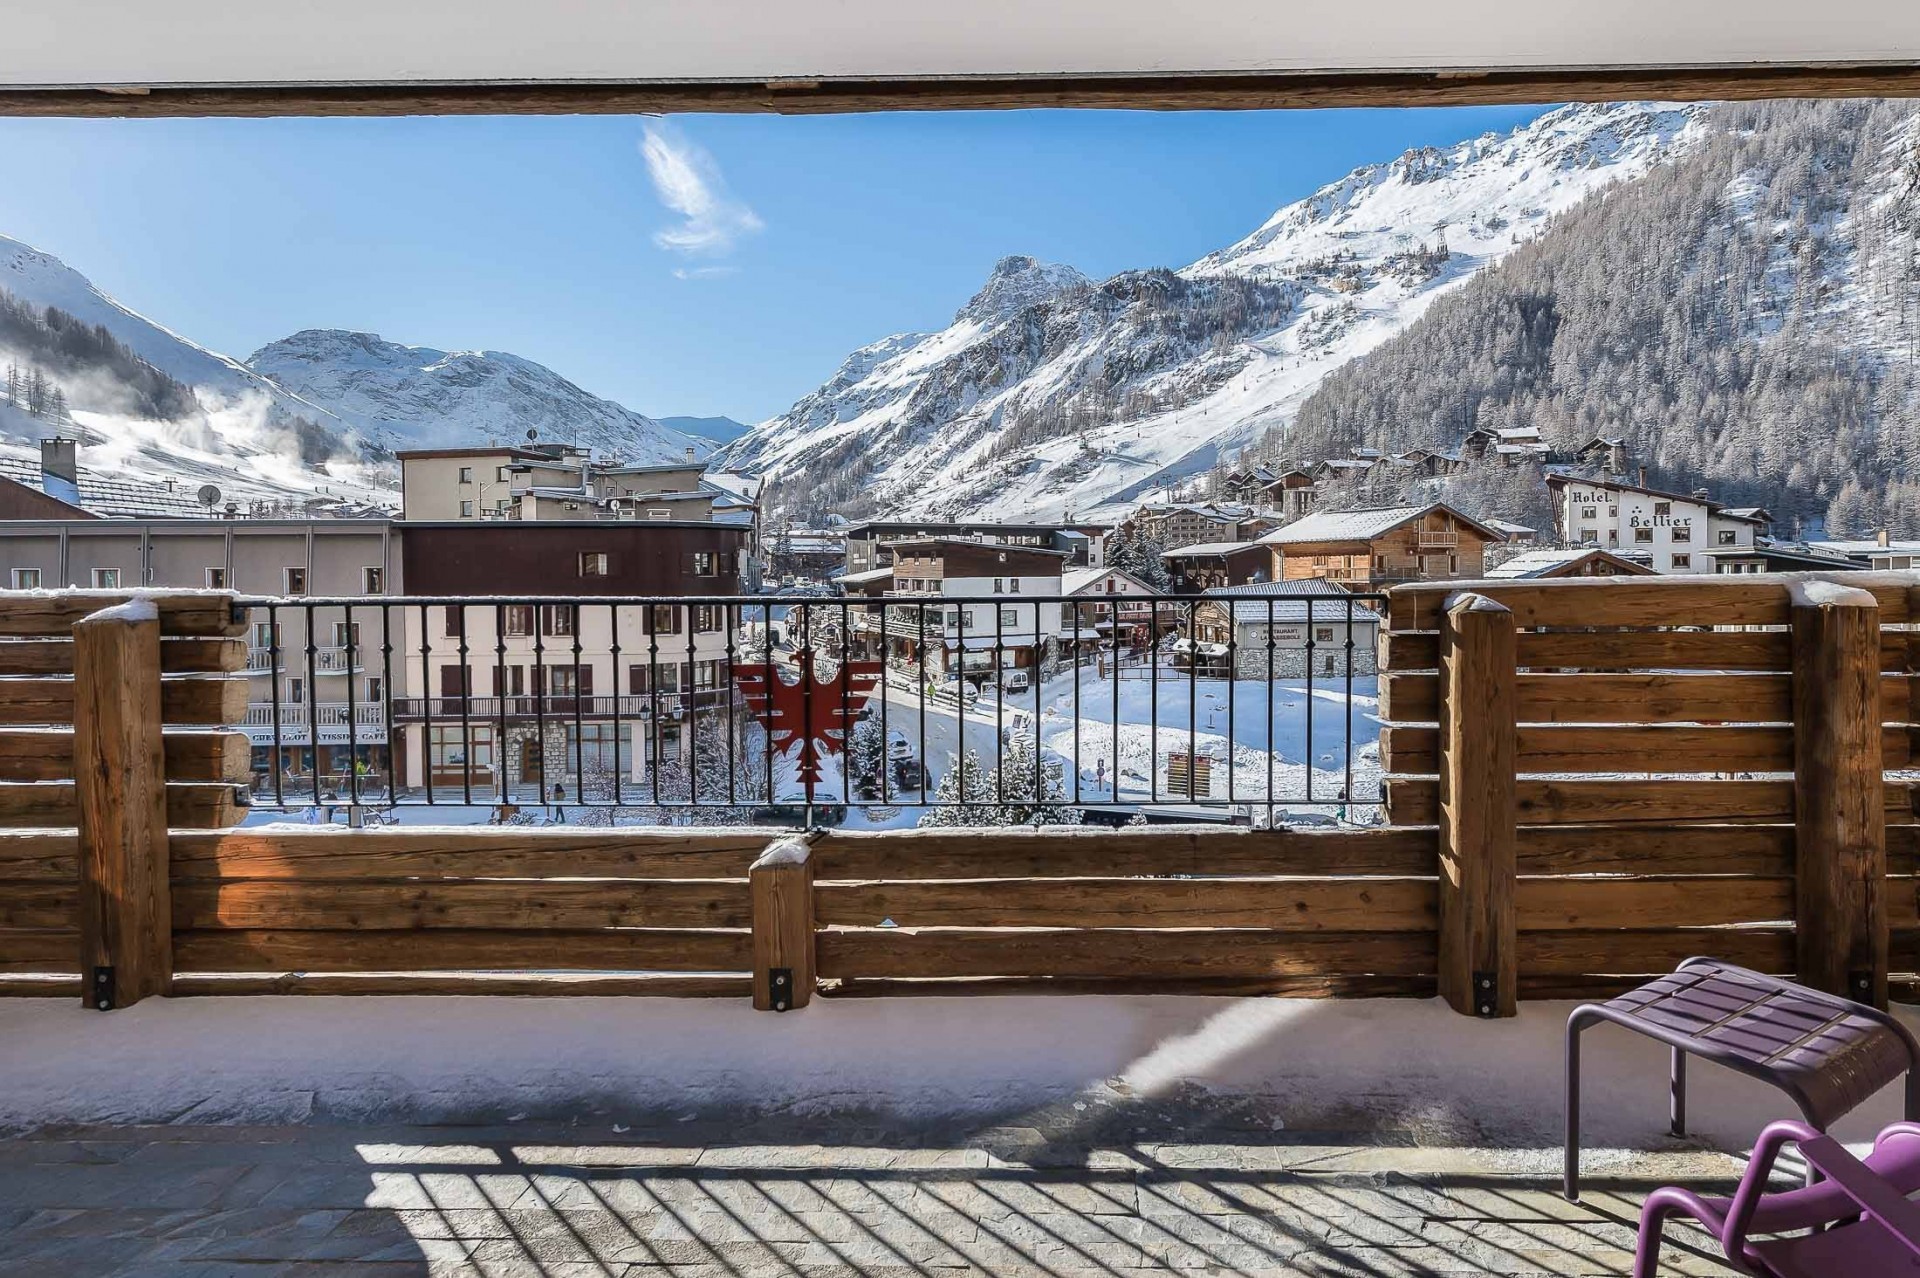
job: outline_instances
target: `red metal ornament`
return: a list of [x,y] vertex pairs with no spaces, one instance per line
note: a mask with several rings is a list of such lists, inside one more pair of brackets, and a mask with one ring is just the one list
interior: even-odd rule
[[771,750],[782,756],[798,742],[798,777],[805,787],[807,802],[812,804],[824,756],[842,754],[854,722],[879,684],[884,667],[879,661],[849,661],[841,663],[832,680],[819,679],[813,663],[802,654],[798,681],[789,682],[765,665],[738,664],[733,667],[733,680],[748,709],[768,732]]

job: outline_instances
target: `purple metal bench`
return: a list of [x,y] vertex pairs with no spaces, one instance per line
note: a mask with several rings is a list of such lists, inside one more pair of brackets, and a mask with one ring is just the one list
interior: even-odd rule
[[1766,1082],[1787,1094],[1813,1129],[1821,1132],[1902,1073],[1906,1076],[1905,1117],[1920,1120],[1920,1044],[1895,1018],[1872,1007],[1709,958],[1691,958],[1673,972],[1615,998],[1577,1007],[1569,1017],[1566,1038],[1566,1104],[1565,1197],[1577,1201],[1579,1188],[1580,1034],[1594,1022],[1608,1021],[1670,1046],[1670,1127],[1673,1135],[1685,1135],[1686,1058],[1689,1053]]
[[[1920,1273],[1920,1210],[1906,1198],[1920,1187],[1920,1126],[1901,1122],[1882,1130],[1866,1160],[1855,1159],[1837,1142],[1803,1123],[1787,1120],[1769,1124],[1756,1143],[1752,1160],[1733,1197],[1702,1197],[1679,1187],[1662,1187],[1649,1196],[1642,1209],[1633,1278],[1656,1278],[1664,1223],[1674,1216],[1691,1216],[1716,1237],[1726,1258],[1739,1272],[1761,1278],[1883,1278]],[[1778,1153],[1787,1143],[1797,1143],[1808,1168],[1824,1177],[1816,1185],[1769,1194],[1765,1189]],[[1791,1235],[1800,1236],[1754,1239],[1754,1235]]]

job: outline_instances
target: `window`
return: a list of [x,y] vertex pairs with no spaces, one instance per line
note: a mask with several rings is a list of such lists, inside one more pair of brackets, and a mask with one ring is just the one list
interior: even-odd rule
[[647,617],[646,632],[652,634],[681,634],[682,626],[680,608],[675,605],[654,605]]
[[1000,608],[999,613],[999,620],[1002,628],[1019,625],[1019,610],[1015,608]]
[[576,609],[571,605],[548,605],[541,608],[542,634],[553,636],[571,636],[575,633]]
[[649,508],[646,513],[646,517],[650,520],[665,520],[671,518],[671,510],[663,508]]
[[94,568],[91,577],[93,587],[97,589],[116,589],[120,587],[120,570],[116,568]]
[[1718,531],[1716,539],[1718,545],[1729,546],[1738,544],[1736,530],[1724,529]]
[[208,589],[224,589],[228,587],[229,581],[227,570],[223,567],[207,567],[205,571],[205,584]]
[[702,577],[711,577],[716,575],[717,569],[717,557],[714,552],[693,552],[693,574]]
[[1010,589],[1009,593],[1020,593],[1020,586],[1019,579],[1016,577],[1010,580]]
[[1596,545],[1600,536],[1598,530],[1589,528],[1581,531],[1580,539],[1583,544]]
[[592,723],[580,724],[566,723],[566,765],[571,768],[578,764],[589,774],[618,771],[633,757],[632,723],[620,723],[616,736],[615,725],[608,723]]
[[366,678],[365,695],[368,703],[378,703],[384,700],[385,688],[384,681],[381,676],[370,676]]
[[1690,558],[1690,554],[1684,553],[1677,553],[1672,556],[1672,566],[1677,569],[1684,568],[1690,568],[1691,564]]
[[357,647],[359,640],[359,623],[335,622],[333,629],[333,646],[342,648],[351,647]]
[[604,552],[581,552],[578,557],[578,575],[583,578],[592,577],[606,577],[608,573],[608,555]]
[[12,588],[21,590],[36,589],[40,588],[42,578],[40,569],[32,568],[17,568],[12,570]]
[[464,606],[450,605],[444,608],[444,636],[452,638],[461,638],[464,634]]
[[384,593],[384,567],[364,567],[362,571],[362,588],[363,594],[373,595]]
[[494,696],[508,696],[519,697],[525,694],[525,667],[517,664],[505,667],[497,665],[492,667],[491,682]]
[[472,724],[463,731],[462,725],[434,725],[429,749],[431,762],[436,767],[463,768],[470,763],[476,768],[492,768],[494,752],[494,725]]
[[1591,507],[1581,508],[1580,517],[1587,520],[1593,520],[1597,518],[1597,508]]
[[1315,644],[1334,642],[1335,631],[1333,627],[1321,627],[1315,626]]
[[472,484],[474,480],[473,468],[469,466],[461,466],[458,471],[458,483],[463,484]]
[[475,504],[473,500],[462,500],[459,504],[459,512],[461,517],[466,518],[470,518],[474,516],[475,512]]
[[288,704],[299,705],[305,703],[305,680],[300,677],[288,677],[285,681],[285,700]]
[[699,605],[694,607],[694,628],[699,633],[712,633],[722,630],[724,626],[724,615],[722,605]]
[[1637,527],[1633,530],[1635,543],[1651,543],[1654,539],[1652,527]]
[[711,660],[694,663],[694,687],[699,690],[713,690],[722,686],[721,670],[724,662]]
[[283,570],[283,583],[284,593],[289,596],[304,596],[308,589],[308,581],[307,570],[303,567],[288,567]]
[[1656,517],[1671,515],[1671,502],[1655,502],[1653,510]]
[[253,634],[250,646],[257,649],[268,649],[277,645],[279,640],[279,628],[278,623],[256,622],[253,627]]
[[505,465],[501,465],[496,467],[496,481],[504,483],[509,481],[509,468]]
[[548,666],[549,692],[555,696],[572,696],[579,691],[577,675],[577,668],[569,666]]
[[1691,541],[1691,528],[1687,525],[1675,525],[1672,530],[1672,540],[1677,543],[1686,543]]
[[534,608],[530,605],[507,605],[502,608],[503,633],[508,636],[527,636],[533,632],[534,620]]
[[628,695],[646,695],[649,691],[649,666],[641,662],[629,665]]
[[1000,578],[994,579],[993,590],[994,593],[1004,593],[1004,579]]

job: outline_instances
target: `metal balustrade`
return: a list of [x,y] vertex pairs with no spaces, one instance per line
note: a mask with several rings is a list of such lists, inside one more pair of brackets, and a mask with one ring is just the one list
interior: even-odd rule
[[[481,806],[506,815],[525,805],[631,810],[623,820],[820,822],[855,808],[957,823],[1095,821],[1116,824],[1187,810],[1192,819],[1281,825],[1295,806],[1342,811],[1379,804],[1373,640],[1384,595],[1300,592],[1208,598],[1233,619],[1202,634],[1198,597],[1163,595],[565,597],[244,599],[267,646],[248,651],[254,698],[246,713],[259,802],[280,806]],[[347,644],[318,644],[318,636],[352,636]]]

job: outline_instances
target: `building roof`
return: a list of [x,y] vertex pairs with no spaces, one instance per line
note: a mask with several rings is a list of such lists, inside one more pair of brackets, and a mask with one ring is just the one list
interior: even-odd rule
[[1537,535],[1538,530],[1531,526],[1496,518],[1490,518],[1484,521],[1486,525],[1509,536],[1522,535]]
[[1863,539],[1825,539],[1803,543],[1815,550],[1850,556],[1871,555],[1877,553],[1911,554],[1920,553],[1920,540],[1891,540],[1884,546],[1876,538]]
[[1137,593],[1155,593],[1154,588],[1123,569],[1112,567],[1087,567],[1068,570],[1062,574],[1061,594],[1074,595],[1109,576],[1115,576],[1125,579]]
[[1598,547],[1541,548],[1516,555],[1487,570],[1485,576],[1490,579],[1523,579],[1567,575],[1569,570],[1590,561],[1609,562],[1627,575],[1644,575],[1653,573],[1651,567]]
[[1715,559],[1726,557],[1760,558],[1795,564],[1813,569],[1853,570],[1868,567],[1855,559],[1805,543],[1782,543],[1760,538],[1752,546],[1706,547],[1701,552]]
[[1069,552],[1056,549],[985,541],[972,538],[926,536],[922,537],[907,537],[886,541],[880,544],[894,549],[897,553],[903,547],[927,546],[942,549],[963,549],[971,551],[987,550],[1004,554],[1009,553],[1043,556],[1064,560],[1069,556]]
[[829,580],[844,585],[862,585],[885,579],[891,579],[893,575],[893,568],[890,566],[861,571],[838,574]]
[[1444,503],[1433,503],[1428,505],[1353,509],[1341,511],[1317,511],[1262,536],[1258,544],[1283,545],[1354,541],[1369,541],[1433,511],[1445,511],[1461,522],[1477,529],[1494,540],[1504,540],[1504,534],[1482,522],[1465,515]]
[[501,445],[489,447],[476,447],[410,450],[398,451],[393,455],[400,461],[417,460],[473,458],[506,456],[520,461],[550,463],[565,460],[561,456],[542,451],[532,451],[518,446]]
[[[137,482],[107,477],[79,466],[77,505],[92,514],[113,518],[205,518],[207,512],[185,485],[171,488],[165,480]],[[41,463],[36,459],[0,457],[0,476],[46,494]],[[47,495],[75,505],[75,497],[55,491]]]
[[1161,552],[1162,559],[1222,557],[1249,550],[1264,549],[1259,541],[1234,541],[1230,542],[1214,542],[1190,544]]
[[1376,623],[1381,619],[1376,611],[1336,584],[1322,579],[1254,583],[1203,590],[1200,598],[1229,601],[1235,622],[1265,623],[1270,615],[1274,622],[1304,622],[1310,619],[1318,621],[1346,621],[1350,601],[1353,620],[1361,624]]

